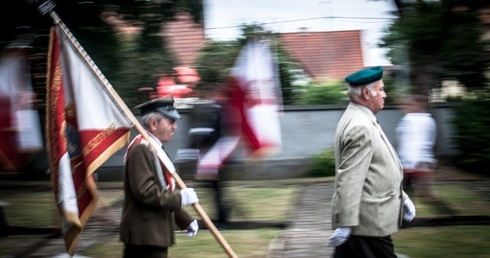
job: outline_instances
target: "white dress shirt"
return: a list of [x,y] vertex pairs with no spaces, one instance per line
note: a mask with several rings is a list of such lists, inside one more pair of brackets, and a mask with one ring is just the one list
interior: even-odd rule
[[404,168],[405,169],[415,169],[419,163],[435,163],[434,151],[434,147],[436,139],[436,123],[430,113],[408,113],[402,117],[396,128],[396,132],[398,143],[397,152]]

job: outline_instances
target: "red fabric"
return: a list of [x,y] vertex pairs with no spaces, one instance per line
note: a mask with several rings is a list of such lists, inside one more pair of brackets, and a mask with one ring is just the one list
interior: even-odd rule
[[[67,148],[68,140],[66,133],[68,128],[76,128],[76,124],[70,124],[66,121],[63,76],[60,58],[60,47],[58,44],[58,37],[52,29],[50,47],[50,54],[48,64],[47,102],[46,109],[46,134],[48,157],[51,169],[51,177],[56,201],[59,203],[60,198],[58,190],[64,182],[60,181],[60,173],[64,173],[60,169],[60,161],[64,155],[68,152]],[[65,232],[65,243],[69,252],[74,252],[76,247],[76,243],[85,221],[78,220],[69,222],[68,228]],[[73,182],[76,192],[85,184],[94,185],[93,177],[83,176],[84,164],[77,166],[81,161],[79,156],[71,160],[71,166],[75,169],[72,174]],[[85,213],[88,206],[92,203],[91,207],[95,207],[96,197],[96,192],[88,191],[84,191],[79,196],[77,193],[78,219],[91,216]],[[88,190],[93,190],[93,187],[87,187]],[[63,217],[63,211],[60,211]]]
[[233,110],[237,110],[237,112],[229,115],[239,116],[240,126],[234,129],[234,131],[241,131],[241,133],[244,137],[245,143],[249,149],[251,153],[256,153],[260,150],[270,147],[276,147],[277,143],[267,141],[267,139],[263,139],[260,142],[255,132],[253,131],[251,123],[252,118],[247,116],[247,109],[251,108],[255,105],[264,104],[269,103],[267,104],[278,102],[274,100],[264,100],[247,98],[246,93],[242,90],[246,87],[242,85],[241,86],[239,81],[235,78],[231,78],[229,83],[231,90],[231,94],[230,101],[229,105],[233,107],[232,111]]
[[417,169],[404,169],[404,171],[403,171],[405,175],[409,175],[412,177],[431,177],[434,175],[434,171],[432,170],[425,169],[421,170]]
[[176,73],[178,81],[182,83],[195,83],[199,81],[200,81],[200,77],[199,77],[197,72],[193,69],[188,67],[176,67],[174,69]]
[[[164,170],[164,178],[168,188],[173,191],[175,188],[175,186],[172,175],[170,173],[166,168],[162,162],[161,161],[159,162],[162,169],[163,172]],[[126,151],[125,158],[125,162],[127,161],[127,157],[129,152],[132,148],[134,146],[138,144],[140,144],[141,141],[145,139],[143,137],[141,134],[135,137],[135,138],[128,147]],[[153,151],[153,150],[151,147],[150,149]]]
[[6,96],[2,96],[0,99],[0,162],[0,166],[1,172],[10,171],[8,172],[13,172],[17,169],[17,165],[14,161],[18,155],[18,151],[15,134],[15,125],[13,124],[12,111],[10,97]]
[[246,114],[246,109],[250,106],[243,90],[243,86],[239,84],[236,78],[231,78],[229,83],[232,90],[232,94],[230,100],[230,105],[233,106],[240,118],[241,123],[239,130],[245,137],[245,142],[252,152],[258,150],[261,146],[258,140],[252,130],[249,123],[249,119]]
[[[70,99],[70,89],[77,87],[76,80],[67,80],[68,84],[72,81],[74,85],[65,85],[63,77],[69,75],[69,71],[63,71],[63,50],[73,47],[68,44],[63,45],[59,44],[67,41],[61,41],[62,35],[58,35],[54,27],[51,32],[48,61],[46,109],[46,140],[47,150],[51,171],[51,177],[55,198],[61,215],[65,244],[69,254],[74,254],[80,233],[95,209],[98,197],[97,189],[93,172],[114,153],[127,143],[130,127],[129,123],[125,125],[111,126],[107,128],[96,128],[92,130],[80,130],[78,121],[83,118],[78,116],[76,111],[89,107],[91,101],[101,101],[97,99],[88,99],[76,98],[69,103],[65,103]],[[77,89],[86,92],[103,86],[92,83],[88,83]],[[79,61],[80,67],[69,67],[77,71],[81,69],[89,69],[87,64],[77,59],[71,59],[71,61]],[[103,121],[107,124],[115,125],[115,121]],[[87,116],[92,116],[98,114],[81,113]],[[99,121],[110,118],[99,116]],[[121,118],[123,114],[117,113],[116,117]],[[107,110],[113,110],[111,106]],[[116,105],[112,103],[107,105]]]
[[278,113],[280,98],[280,83],[277,79],[277,68],[269,44],[263,41],[251,40],[245,44],[234,63],[229,84],[230,95],[230,103],[238,115],[240,122],[240,130],[244,141],[248,146],[251,156],[260,157],[267,155],[280,148],[281,144],[280,130]]

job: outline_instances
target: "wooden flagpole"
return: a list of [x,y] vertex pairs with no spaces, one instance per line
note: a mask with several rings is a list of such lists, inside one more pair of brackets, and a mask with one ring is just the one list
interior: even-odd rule
[[[53,20],[55,25],[58,25],[83,60],[84,60],[110,97],[119,109],[133,125],[140,134],[146,139],[150,139],[149,135],[115,90],[77,40],[53,9],[54,9],[55,5],[51,0],[47,0],[38,7],[38,9],[42,15],[49,14]],[[238,257],[213,223],[198,202],[192,205],[196,211],[221,245],[230,257]],[[156,152],[159,158],[174,178],[179,188],[184,189],[187,187],[176,171],[172,162],[164,151],[152,141],[149,140],[151,146]]]

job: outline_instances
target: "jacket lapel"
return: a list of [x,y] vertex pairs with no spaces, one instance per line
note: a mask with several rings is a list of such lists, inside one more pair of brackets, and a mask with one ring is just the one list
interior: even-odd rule
[[363,108],[359,107],[361,105],[354,103],[350,103],[349,107],[351,107],[357,110],[362,111],[360,112],[367,116],[373,125],[379,132],[385,144],[389,150],[394,159],[397,160],[398,165],[401,170],[403,169],[402,166],[401,161],[400,161],[396,152],[380,126],[374,115],[371,115],[366,112]]
[[374,126],[378,129],[383,140],[389,149],[390,152],[394,159],[397,160],[398,165],[401,170],[402,168],[401,162],[399,159],[397,154],[392,145],[389,141],[384,132],[377,121],[373,121]]

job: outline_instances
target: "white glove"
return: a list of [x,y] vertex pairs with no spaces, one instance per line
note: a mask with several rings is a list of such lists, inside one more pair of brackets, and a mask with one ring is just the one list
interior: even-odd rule
[[347,240],[351,233],[351,228],[349,227],[340,227],[336,229],[335,229],[334,233],[330,237],[327,242],[329,246],[335,247],[340,245],[347,241]]
[[187,228],[187,234],[186,232],[187,237],[192,237],[196,236],[197,233],[199,228],[197,221],[198,220],[194,220]]
[[181,189],[180,191],[182,202],[182,206],[185,206],[200,202],[195,191],[193,188],[184,188],[186,189]]
[[416,210],[414,205],[412,201],[408,198],[407,197],[404,201],[403,205],[404,209],[404,219],[406,222],[410,222],[411,221],[415,218],[416,214]]

